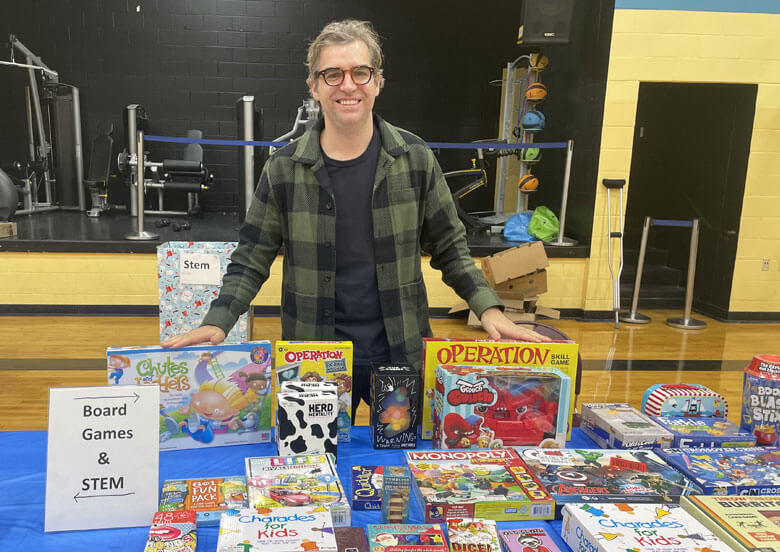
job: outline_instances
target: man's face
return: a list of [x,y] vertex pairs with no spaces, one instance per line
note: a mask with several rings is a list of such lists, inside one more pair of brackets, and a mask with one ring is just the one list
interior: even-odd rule
[[[320,103],[327,127],[346,129],[358,127],[370,121],[375,99],[380,90],[378,78],[375,72],[370,81],[363,85],[355,84],[350,73],[346,73],[341,84],[337,86],[328,86],[321,77],[309,83],[313,98]],[[343,70],[359,66],[372,66],[368,48],[364,42],[357,40],[347,44],[326,46],[321,52],[317,69],[319,71],[328,68],[337,67]]]

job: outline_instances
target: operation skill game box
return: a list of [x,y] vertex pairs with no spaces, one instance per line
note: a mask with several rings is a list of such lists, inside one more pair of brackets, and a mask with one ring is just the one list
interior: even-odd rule
[[[426,393],[423,403],[430,406],[423,409],[422,416],[421,435],[423,439],[433,439],[433,404],[436,374],[436,367],[443,364],[480,366],[489,365],[516,366],[543,368],[555,368],[566,374],[571,380],[568,403],[573,406],[576,402],[578,345],[572,342],[559,342],[533,343],[509,341],[463,340],[451,340],[440,338],[423,338],[423,388]],[[571,438],[573,407],[568,413],[566,440]]]
[[160,450],[186,449],[267,442],[271,440],[271,400],[269,396],[271,377],[271,346],[268,340],[247,343],[184,347],[176,350],[157,347],[111,347],[107,349],[108,383],[115,385],[158,385],[160,389]]
[[438,523],[450,518],[486,518],[498,521],[538,519],[553,519],[554,503],[551,496],[513,449],[471,449],[467,450],[408,450],[404,452],[414,480],[414,493],[427,522]]

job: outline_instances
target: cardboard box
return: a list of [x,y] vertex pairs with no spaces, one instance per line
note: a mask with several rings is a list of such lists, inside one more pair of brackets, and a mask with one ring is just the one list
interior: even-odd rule
[[499,252],[482,260],[482,271],[489,284],[494,288],[498,285],[509,280],[530,274],[546,268],[550,265],[542,242],[532,242]]
[[17,236],[17,223],[13,222],[0,222],[0,238],[13,237]]
[[519,277],[514,278],[492,286],[502,299],[522,299],[537,296],[547,292],[547,274],[546,270],[542,270]]

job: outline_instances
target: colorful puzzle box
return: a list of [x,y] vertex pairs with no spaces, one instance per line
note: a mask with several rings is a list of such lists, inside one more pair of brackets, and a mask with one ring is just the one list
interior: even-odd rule
[[673,434],[673,441],[669,448],[733,447],[756,446],[756,436],[746,431],[742,430],[735,424],[724,418],[704,417],[699,418],[660,416],[653,416],[652,419],[661,426]]
[[176,350],[158,347],[111,347],[107,349],[108,383],[116,385],[160,385],[160,450],[184,449],[266,442],[271,441],[271,400],[269,396],[271,377],[270,341],[258,341],[250,343],[184,347]]
[[[432,404],[422,410],[421,437],[428,440],[433,438],[433,403],[436,376],[435,371],[437,366],[442,364],[463,365],[494,365],[557,368],[571,379],[569,404],[574,405],[577,382],[578,347],[576,343],[563,341],[543,343],[532,343],[512,341],[466,340],[452,340],[440,338],[423,338],[423,388],[426,394],[422,404]],[[571,438],[573,409],[569,411],[567,439]]]
[[244,476],[230,476],[225,477],[190,479],[166,480],[163,484],[160,498],[159,511],[182,511],[186,510],[196,512],[198,525],[215,525],[219,523],[219,519],[222,512],[229,509],[247,508],[247,496],[246,481]]
[[581,430],[601,447],[610,449],[659,448],[672,446],[673,434],[645,415],[626,403],[586,403],[582,405]]
[[449,552],[441,527],[437,524],[369,524],[366,529],[370,548],[372,552]]

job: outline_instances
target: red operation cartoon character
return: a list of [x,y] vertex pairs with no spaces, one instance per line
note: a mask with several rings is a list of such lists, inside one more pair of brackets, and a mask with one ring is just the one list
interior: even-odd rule
[[477,443],[480,432],[480,427],[483,421],[479,416],[473,415],[465,419],[457,413],[449,413],[445,416],[443,425],[444,437],[444,442],[448,448],[470,448]]

